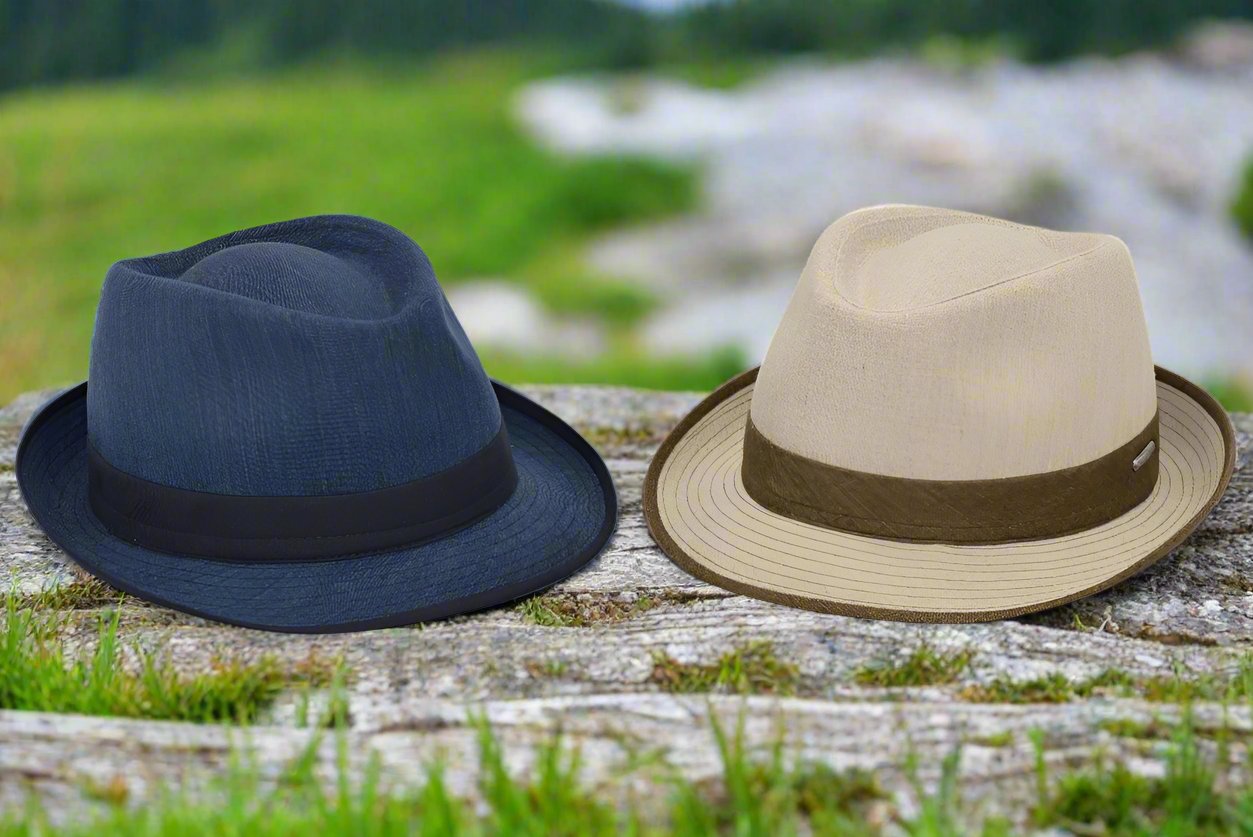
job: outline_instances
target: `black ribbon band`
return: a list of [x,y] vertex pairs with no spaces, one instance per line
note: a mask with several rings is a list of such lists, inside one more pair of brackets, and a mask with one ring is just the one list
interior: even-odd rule
[[117,469],[89,445],[89,501],[94,514],[111,533],[124,540],[157,551],[243,561],[299,561],[330,558],[410,546],[452,533],[498,509],[513,493],[518,480],[504,423],[498,433],[483,449],[448,469],[415,481],[373,491],[334,495],[294,496],[237,496],[186,490],[158,484]]

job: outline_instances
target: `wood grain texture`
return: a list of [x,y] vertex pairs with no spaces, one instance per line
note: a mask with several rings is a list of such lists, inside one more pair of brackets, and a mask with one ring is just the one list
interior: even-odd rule
[[[427,760],[442,752],[454,788],[472,794],[477,758],[469,712],[482,710],[497,727],[515,769],[525,769],[538,744],[559,728],[583,749],[588,778],[630,795],[660,779],[651,773],[616,774],[629,753],[659,747],[671,764],[693,779],[717,774],[717,755],[708,720],[711,711],[730,724],[743,715],[749,744],[764,749],[781,733],[791,753],[806,759],[876,768],[907,809],[911,802],[902,766],[911,750],[919,755],[925,780],[935,780],[941,757],[963,745],[962,774],[969,798],[989,811],[1010,811],[1033,792],[1030,729],[1042,730],[1049,762],[1059,768],[1086,762],[1097,752],[1146,755],[1146,743],[1104,732],[1107,721],[1177,717],[1178,708],[1130,699],[1077,700],[1057,705],[976,704],[962,700],[962,689],[1002,676],[1023,679],[1059,672],[1078,680],[1115,666],[1141,678],[1167,675],[1178,665],[1197,673],[1226,671],[1253,640],[1253,415],[1235,416],[1240,453],[1233,482],[1222,503],[1183,546],[1148,572],[1092,599],[1022,620],[958,626],[893,624],[800,611],[726,593],[680,571],[651,543],[640,511],[640,493],[647,462],[663,436],[700,397],[607,388],[534,388],[526,392],[574,424],[606,455],[622,501],[621,527],[602,557],[548,594],[589,616],[584,627],[543,627],[512,607],[418,628],[328,637],[279,635],[221,626],[135,601],[123,605],[122,638],[163,653],[182,671],[204,670],[217,657],[343,655],[352,669],[350,751],[354,770],[374,751],[394,781],[416,780]],[[311,732],[296,727],[296,695],[282,697],[264,723],[243,733],[194,725],[0,711],[0,805],[16,805],[32,790],[64,815],[93,804],[84,789],[123,777],[134,800],[169,780],[197,788],[226,764],[231,746],[247,746],[270,777],[309,743]],[[11,464],[20,426],[46,394],[25,395],[0,411],[0,567],[23,592],[75,583],[73,566],[35,527],[18,494]],[[749,643],[764,642],[797,671],[796,697],[676,695],[663,692],[652,675],[658,658],[709,665]],[[865,664],[903,658],[924,642],[942,650],[970,649],[974,662],[953,684],[884,690],[857,685],[852,673]],[[83,649],[91,644],[97,610],[90,608],[69,613],[68,642]],[[1221,707],[1207,704],[1198,711],[1202,729],[1222,726]],[[1248,708],[1229,709],[1228,724],[1246,733],[1253,730]],[[321,743],[324,773],[333,777],[334,741]]]

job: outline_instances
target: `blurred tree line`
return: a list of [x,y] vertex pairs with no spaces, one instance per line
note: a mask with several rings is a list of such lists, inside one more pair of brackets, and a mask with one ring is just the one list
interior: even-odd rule
[[607,0],[0,0],[0,87],[10,88],[38,83],[130,75],[158,67],[187,52],[220,50],[238,57],[242,51],[254,66],[281,65],[334,51],[379,55],[422,56],[444,49],[507,41],[561,46],[600,66],[618,67],[768,53],[814,51],[857,56],[888,47],[908,47],[936,35],[999,40],[1029,60],[1055,60],[1083,52],[1114,53],[1163,43],[1198,18],[1253,18],[1253,0],[1034,0],[1025,3],[988,0],[725,0],[689,5],[670,15],[654,15]]
[[831,3],[806,0],[732,0],[689,9],[680,25],[686,37],[713,50],[774,51],[836,51],[859,55],[893,46],[909,47],[937,35],[977,39],[1001,39],[1027,61],[1054,61],[1082,53],[1114,54],[1166,43],[1196,20],[1211,18],[1253,18],[1253,0],[959,0],[840,0]]
[[424,55],[438,50],[499,41],[553,41],[581,46],[590,34],[602,50],[614,39],[640,40],[648,20],[636,10],[596,0],[209,0],[0,0],[0,87],[14,87],[43,82],[131,75],[155,68],[187,52],[217,49],[239,61],[241,51],[253,53],[245,58],[258,66],[287,64],[332,50],[375,54]]

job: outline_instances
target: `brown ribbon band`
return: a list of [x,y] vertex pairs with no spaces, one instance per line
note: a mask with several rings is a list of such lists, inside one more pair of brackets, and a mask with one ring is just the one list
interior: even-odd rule
[[[987,480],[919,480],[856,471],[821,463],[783,449],[760,433],[749,416],[744,444],[742,475],[744,487],[752,498],[767,509],[793,519],[826,528],[896,540],[963,544],[1012,542],[1062,536],[1097,526],[1125,513],[1149,497],[1158,477],[1158,418],[1156,414],[1143,431],[1111,453],[1081,465],[1046,473]],[[1154,443],[1147,457],[1135,464],[1150,442]]]

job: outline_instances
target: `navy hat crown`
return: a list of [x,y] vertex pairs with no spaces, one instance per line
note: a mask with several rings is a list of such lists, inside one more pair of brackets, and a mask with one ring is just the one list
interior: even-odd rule
[[441,618],[501,604],[540,591],[586,564],[609,541],[616,518],[616,494],[604,462],[576,431],[532,399],[488,378],[443,295],[429,261],[416,244],[393,227],[360,217],[324,215],[244,230],[179,251],[118,262],[108,271],[98,309],[88,380],[57,395],[38,411],[24,429],[15,460],[18,485],[41,528],[86,570],[125,592],[196,614],[249,627],[302,631],[362,630]]
[[502,416],[490,381],[445,299],[426,254],[402,232],[379,222],[354,216],[320,216],[244,230],[180,251],[118,262],[110,269],[102,293],[92,345],[88,407],[89,441],[99,456],[121,471],[161,485],[194,491],[243,496],[304,496],[376,491],[442,472],[482,450],[500,432]]
[[368,320],[381,319],[396,313],[393,302],[384,286],[352,260],[305,245],[276,241],[253,241],[229,246],[208,255],[192,265],[179,278],[183,281],[291,310],[337,318]]

